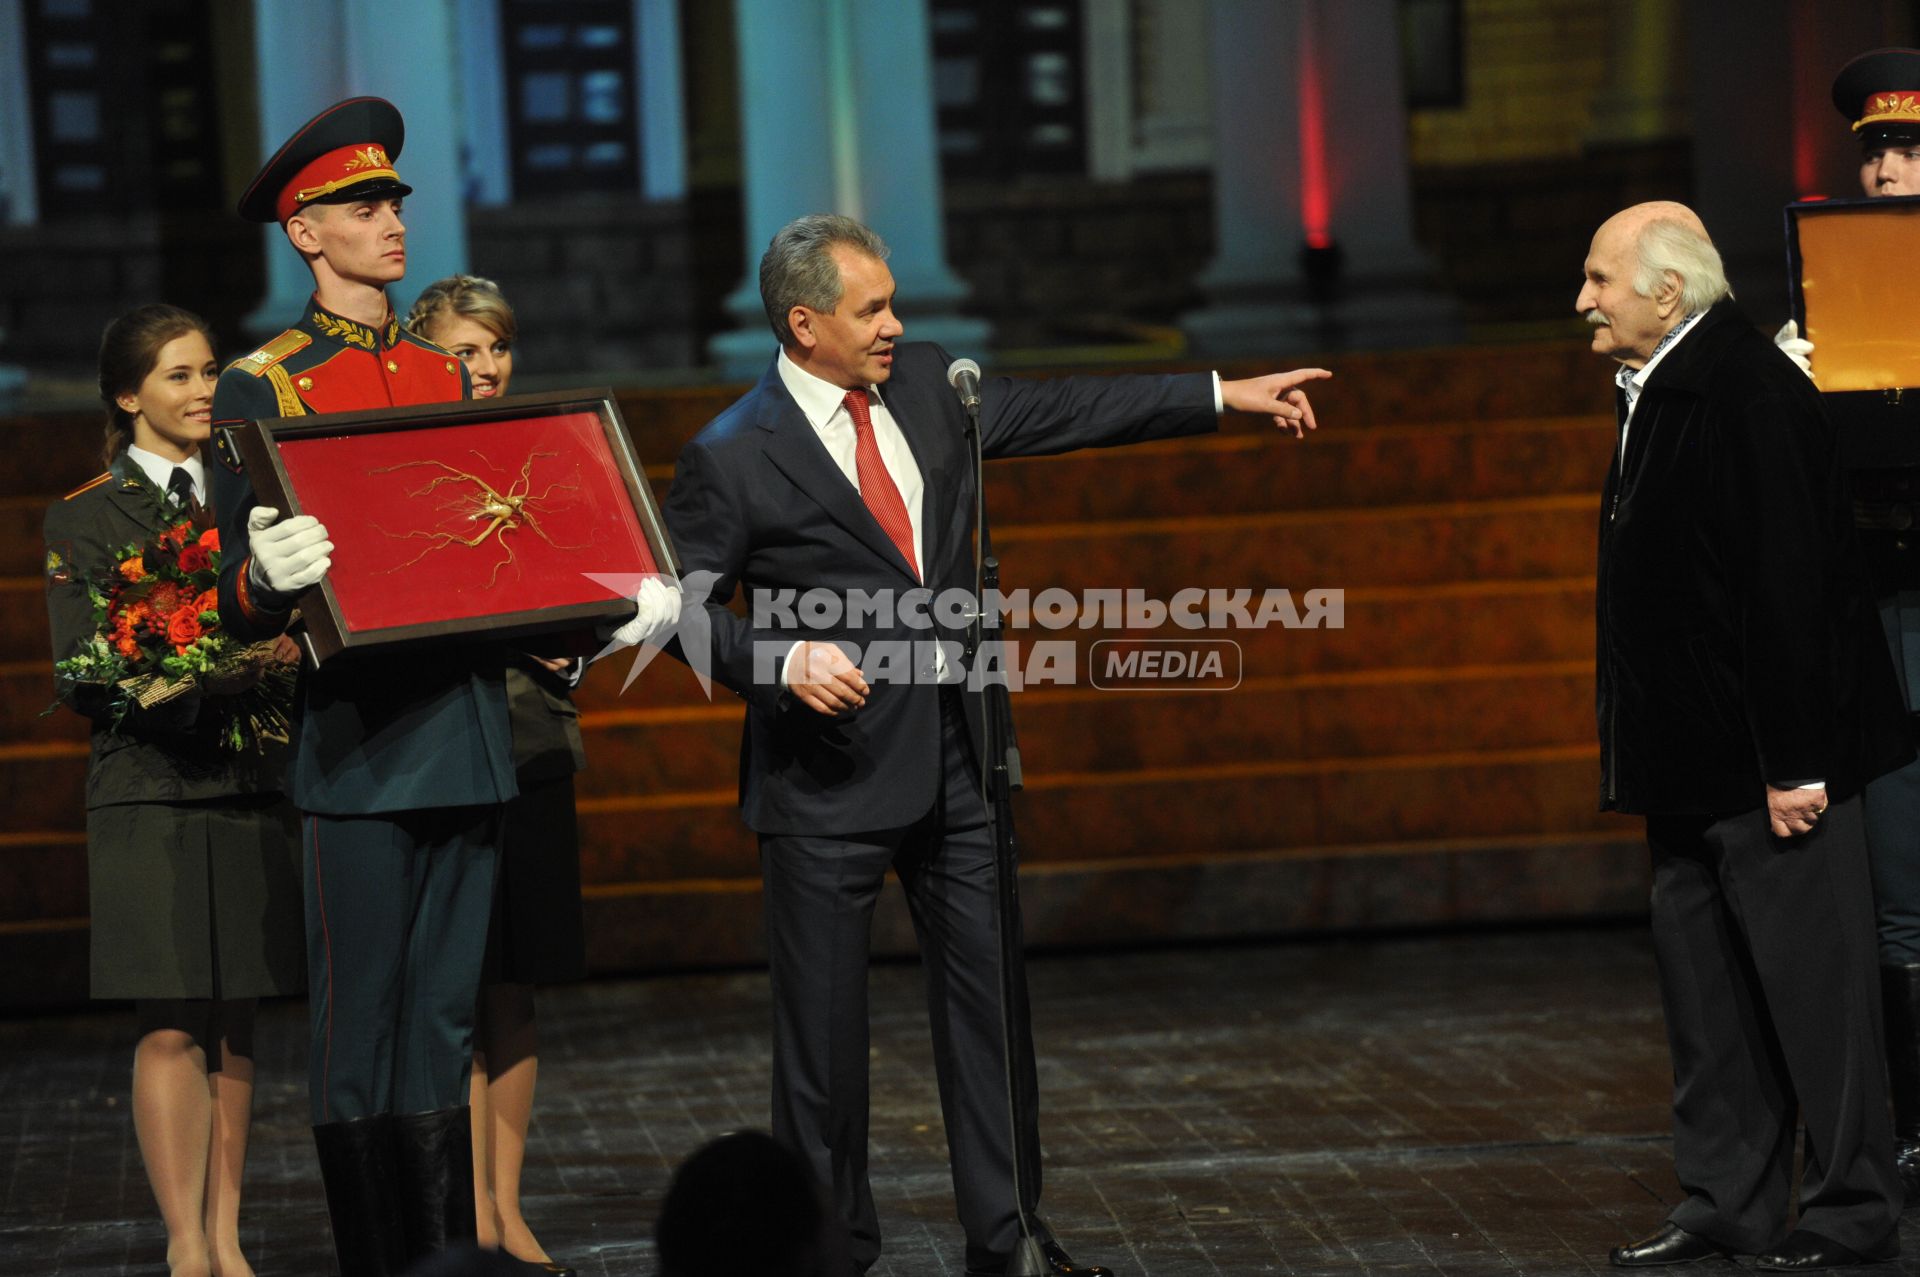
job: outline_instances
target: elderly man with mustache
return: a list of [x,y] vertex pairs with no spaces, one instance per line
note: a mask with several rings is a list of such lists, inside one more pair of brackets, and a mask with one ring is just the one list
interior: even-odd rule
[[[1633,1268],[1752,1253],[1760,1270],[1801,1271],[1880,1261],[1897,1255],[1900,1204],[1883,1066],[1873,907],[1859,795],[1866,782],[1912,758],[1858,545],[1833,433],[1810,382],[1734,309],[1719,257],[1697,216],[1680,204],[1648,203],[1617,213],[1594,234],[1576,307],[1593,323],[1593,350],[1615,359],[1619,438],[1600,512],[1597,678],[1603,809],[1645,815],[1652,860],[1651,921],[1674,1072],[1674,1168],[1685,1195],[1654,1235],[1610,1252],[1614,1265]],[[1806,1153],[1797,1227],[1783,1238],[1792,1190],[1796,1111],[1805,1119]]]

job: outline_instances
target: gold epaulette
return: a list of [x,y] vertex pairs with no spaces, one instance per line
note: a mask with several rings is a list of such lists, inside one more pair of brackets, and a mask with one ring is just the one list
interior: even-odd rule
[[110,470],[95,477],[66,494],[63,500],[71,500],[110,480],[112,476]]
[[311,336],[297,329],[289,329],[253,353],[234,362],[230,367],[237,368],[257,377],[263,375],[269,370],[293,354],[311,344]]

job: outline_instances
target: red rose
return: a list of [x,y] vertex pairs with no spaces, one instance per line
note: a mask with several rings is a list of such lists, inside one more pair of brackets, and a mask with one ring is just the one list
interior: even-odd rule
[[209,527],[198,537],[197,544],[211,552],[218,552],[220,548],[220,541],[217,527]]
[[182,608],[172,614],[167,626],[167,639],[179,650],[184,651],[202,636],[202,630],[197,613],[189,608]]
[[195,543],[183,547],[178,558],[178,568],[185,575],[211,568],[211,553],[202,545]]

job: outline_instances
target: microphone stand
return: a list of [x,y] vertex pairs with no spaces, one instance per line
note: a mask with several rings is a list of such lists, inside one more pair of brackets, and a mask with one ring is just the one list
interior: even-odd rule
[[[1023,1028],[1028,1022],[1020,926],[1017,848],[1012,822],[1011,791],[1021,783],[1019,752],[1013,736],[1009,688],[1003,680],[978,680],[983,740],[983,795],[994,844],[1004,1066],[1018,1236],[1004,1272],[1010,1277],[1046,1277],[1051,1268],[1041,1251],[1029,1205],[1030,1186],[1038,1183],[1037,1151],[1023,1137],[1024,1115],[1032,1113],[1037,1102],[1025,1071],[1015,1063],[1022,1057]],[[968,630],[968,653],[974,669],[983,660],[989,643],[998,641],[999,623],[987,608],[988,590],[998,591],[999,565],[991,550],[984,499],[984,461],[978,393],[962,395],[972,456],[975,489],[974,534],[975,606]]]

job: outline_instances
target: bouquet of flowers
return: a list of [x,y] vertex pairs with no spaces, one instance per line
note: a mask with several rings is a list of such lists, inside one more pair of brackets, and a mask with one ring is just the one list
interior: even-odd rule
[[96,629],[77,653],[54,666],[63,687],[88,686],[106,689],[118,725],[134,707],[150,709],[197,689],[209,698],[200,708],[202,721],[214,714],[220,743],[235,752],[289,740],[289,716],[296,670],[284,639],[245,645],[221,629],[216,590],[221,560],[219,534],[207,510],[196,505],[142,543],[123,546],[102,578],[86,581]]

